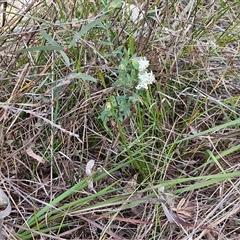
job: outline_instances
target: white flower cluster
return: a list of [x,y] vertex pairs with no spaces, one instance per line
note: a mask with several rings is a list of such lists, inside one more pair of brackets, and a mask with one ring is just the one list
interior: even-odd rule
[[138,78],[139,82],[137,86],[136,85],[136,89],[148,89],[148,85],[154,83],[155,81],[155,77],[151,70],[151,72],[147,72],[147,69],[149,65],[149,61],[144,57],[145,58],[140,58],[136,59],[138,60],[139,67],[138,68],[139,73],[138,74]]

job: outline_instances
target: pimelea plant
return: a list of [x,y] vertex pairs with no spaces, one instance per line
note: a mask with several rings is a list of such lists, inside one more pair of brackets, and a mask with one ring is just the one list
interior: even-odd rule
[[118,76],[117,80],[113,83],[113,87],[117,90],[113,92],[115,94],[110,95],[106,103],[102,108],[99,118],[105,123],[111,120],[118,120],[121,122],[130,115],[131,111],[131,107],[138,101],[140,101],[141,97],[141,90],[148,90],[149,85],[155,82],[155,77],[153,73],[146,70],[149,66],[149,61],[144,57],[136,57],[136,55],[129,57],[129,50],[122,59],[118,68]]

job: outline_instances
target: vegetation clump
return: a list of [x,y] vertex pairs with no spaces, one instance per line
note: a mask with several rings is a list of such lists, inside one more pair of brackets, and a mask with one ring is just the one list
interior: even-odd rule
[[75,1],[23,0],[3,2],[0,33],[0,114],[1,188],[5,193],[0,212],[7,207],[9,215],[5,217],[2,227],[3,239],[120,239],[237,239],[240,233],[239,179],[240,129],[240,84],[239,80],[240,38],[239,1],[158,1],[83,0]]

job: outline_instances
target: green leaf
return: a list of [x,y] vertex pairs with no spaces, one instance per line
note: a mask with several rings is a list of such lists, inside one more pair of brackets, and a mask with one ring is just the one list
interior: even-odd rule
[[34,47],[23,49],[17,52],[20,53],[26,52],[41,51],[59,51],[59,52],[63,58],[67,66],[70,66],[70,61],[68,57],[64,51],[64,48],[60,46],[59,45],[53,38],[44,31],[41,31],[42,36],[52,45],[42,46]]
[[[53,46],[59,47],[59,44],[48,34],[44,31],[41,31],[42,36]],[[64,49],[60,50],[59,51],[63,58],[67,66],[70,66],[70,62],[68,57],[64,51],[62,50]]]
[[76,35],[70,43],[69,46],[70,48],[74,46],[78,39],[79,39],[83,36],[91,29],[96,26],[101,24],[102,21],[106,19],[106,16],[105,15],[103,16],[99,18],[98,18],[87,25]]
[[39,51],[50,51],[54,50],[59,51],[63,50],[63,48],[59,46],[55,46],[47,45],[48,46],[44,46],[32,47],[23,49],[17,52],[18,53],[30,52]]
[[122,1],[118,0],[114,0],[114,1],[110,3],[109,8],[110,9],[120,9],[121,8],[123,4]]
[[89,81],[94,82],[96,83],[97,81],[98,80],[93,77],[89,75],[82,73],[73,73],[69,75],[69,78],[74,78],[81,79]]

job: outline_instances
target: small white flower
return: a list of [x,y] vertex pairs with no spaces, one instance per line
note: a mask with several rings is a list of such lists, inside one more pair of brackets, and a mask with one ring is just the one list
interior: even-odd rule
[[138,75],[139,82],[137,86],[136,85],[136,89],[148,89],[148,85],[154,83],[155,81],[155,77],[153,73],[152,74],[152,70],[151,72],[146,72],[146,71],[144,72],[140,72]]
[[146,82],[147,84],[151,84],[155,81],[155,77],[153,73],[152,74],[152,70],[151,72],[146,72],[140,73],[139,72],[138,77],[141,83],[142,82]]
[[146,89],[147,91],[148,87],[146,83],[139,83],[136,87],[137,90],[142,89]]
[[142,72],[146,71],[147,67],[148,69],[149,64],[149,60],[146,59],[146,57],[142,57],[144,58],[139,58],[138,60],[139,66],[138,70],[140,71],[138,72]]

